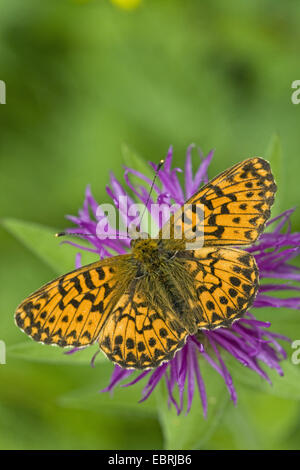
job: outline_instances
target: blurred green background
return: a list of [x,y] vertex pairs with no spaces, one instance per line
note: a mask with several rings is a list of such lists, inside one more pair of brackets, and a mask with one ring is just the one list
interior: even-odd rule
[[[191,415],[178,417],[164,405],[164,389],[158,390],[145,404],[137,404],[143,386],[117,390],[113,398],[97,392],[108,383],[113,365],[100,358],[94,370],[89,366],[90,350],[68,358],[58,350],[33,343],[16,328],[13,321],[14,309],[23,298],[59,273],[73,268],[75,250],[52,239],[52,231],[68,226],[64,214],[75,214],[82,203],[85,187],[89,183],[98,202],[109,202],[105,189],[111,170],[122,180],[122,145],[127,144],[146,160],[159,161],[172,143],[174,147],[176,165],[182,165],[187,146],[193,141],[206,153],[214,147],[216,152],[209,171],[211,176],[244,158],[256,155],[265,156],[273,134],[280,136],[282,160],[274,165],[279,186],[277,210],[290,208],[298,203],[300,165],[300,107],[291,103],[291,83],[299,78],[300,1],[260,0],[247,1],[149,0],[131,2],[137,7],[128,9],[117,6],[127,1],[91,0],[0,0],[0,77],[7,85],[7,105],[0,105],[0,217],[11,219],[0,230],[1,267],[0,272],[0,338],[7,344],[7,365],[0,365],[0,449],[160,449],[165,448],[248,449],[300,449],[300,366],[291,366],[289,346],[284,378],[274,377],[273,387],[264,384],[250,372],[240,375],[241,366],[231,369],[240,399],[236,408],[229,402],[224,384],[211,370],[202,368],[209,391],[209,417],[203,421],[200,403],[196,397]],[[274,330],[296,339],[300,337],[299,312],[269,308],[258,312],[260,319],[272,321]],[[23,224],[12,219],[36,223],[55,228],[51,231]],[[293,230],[300,230],[300,210],[293,217]]]

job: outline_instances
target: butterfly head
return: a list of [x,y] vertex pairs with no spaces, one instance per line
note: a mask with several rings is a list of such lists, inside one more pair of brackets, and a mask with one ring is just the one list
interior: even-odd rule
[[161,240],[153,239],[149,238],[148,234],[142,234],[145,236],[138,238],[134,238],[131,240],[131,244],[133,256],[136,260],[140,262],[148,272],[158,268],[164,258],[164,251],[161,245]]
[[129,237],[131,238],[131,242],[130,243],[133,249],[137,242],[149,239],[149,234],[146,232],[141,232],[139,228],[140,227],[134,226],[136,225],[131,225],[128,230]]

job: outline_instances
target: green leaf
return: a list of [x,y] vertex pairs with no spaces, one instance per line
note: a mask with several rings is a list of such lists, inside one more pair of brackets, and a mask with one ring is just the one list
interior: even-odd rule
[[[1,220],[2,226],[32,252],[40,258],[45,263],[49,266],[58,274],[62,274],[74,269],[75,255],[79,250],[76,248],[70,245],[61,244],[59,239],[55,235],[57,231],[53,228],[47,227],[39,224],[11,218],[6,218]],[[87,264],[93,261],[96,261],[96,255],[85,252],[83,254],[83,264]],[[84,245],[84,241],[80,240],[79,243]]]
[[126,143],[123,143],[121,149],[122,157],[124,162],[126,166],[135,170],[139,172],[148,177],[148,178],[152,180],[154,175],[154,173],[153,169],[151,169],[150,165],[146,163],[144,159],[135,151],[130,148]]
[[237,386],[238,405],[232,409],[228,408],[225,414],[224,422],[227,426],[227,433],[233,437],[235,449],[276,449],[281,448],[282,443],[292,430],[296,422],[299,411],[299,401],[279,397],[255,390],[247,386]]
[[253,371],[244,366],[243,366],[228,355],[227,356],[225,361],[235,381],[239,382],[254,389],[259,390],[271,395],[294,400],[300,400],[300,365],[294,365],[287,360],[280,363],[284,373],[281,377],[275,370],[271,369],[264,365],[260,364],[262,368],[266,371],[272,383],[272,386],[265,380]]
[[[8,346],[6,351],[7,355],[7,363],[9,362],[9,358],[16,358],[32,362],[66,365],[89,365],[93,356],[96,352],[98,348],[94,346],[85,348],[71,354],[65,354],[72,349],[64,349],[53,346],[54,347],[45,346],[44,344],[35,342],[28,340],[28,341],[13,345],[14,346]],[[97,357],[97,361],[105,362],[105,356],[100,352]]]
[[277,215],[281,212],[282,206],[282,202],[284,195],[285,186],[284,175],[284,169],[282,159],[282,153],[281,142],[278,134],[273,134],[268,145],[265,156],[266,160],[270,162],[271,167],[277,186],[277,190],[275,198],[275,202],[272,208],[272,212],[273,216]]
[[[65,408],[69,408],[95,411],[112,414],[139,418],[142,417],[157,417],[157,413],[155,397],[151,397],[143,403],[138,403],[142,395],[142,389],[145,384],[135,384],[134,386],[126,387],[117,386],[113,393],[106,392],[100,393],[100,390],[106,387],[109,383],[101,383],[100,379],[96,385],[78,389],[63,395],[57,401],[58,405]],[[100,375],[103,375],[102,370]],[[127,382],[131,380],[129,378]]]
[[146,378],[132,386],[127,387],[123,386],[133,380],[140,372],[136,371],[125,380],[118,384],[112,392],[106,392],[100,393],[109,383],[114,366],[110,361],[106,359],[100,363],[98,361],[98,356],[95,362],[95,372],[94,383],[78,387],[62,395],[58,399],[58,405],[65,408],[69,408],[95,411],[112,413],[118,416],[119,414],[140,417],[155,416],[157,419],[157,410],[155,396],[153,395],[143,403],[139,403],[142,396],[142,390],[145,385]]
[[217,427],[230,400],[228,392],[222,379],[209,365],[201,361],[201,372],[206,386],[208,406],[208,414],[207,418],[203,418],[203,411],[196,383],[194,398],[190,412],[186,416],[185,412],[186,408],[186,404],[182,413],[178,416],[173,406],[168,407],[168,393],[163,383],[160,388],[160,393],[157,398],[160,422],[163,430],[164,438],[164,449],[198,449],[203,447]]

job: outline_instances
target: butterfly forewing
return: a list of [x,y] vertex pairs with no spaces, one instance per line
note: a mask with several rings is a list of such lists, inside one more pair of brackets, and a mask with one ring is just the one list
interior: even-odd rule
[[196,234],[198,240],[202,238],[203,246],[215,245],[219,246],[230,245],[248,245],[254,242],[262,232],[266,221],[270,215],[270,209],[274,201],[274,195],[276,191],[276,185],[268,162],[258,157],[243,161],[217,176],[190,198],[185,204],[170,220],[162,229],[160,233],[160,238],[171,231],[171,239],[174,234],[183,234],[183,241],[193,241]]
[[18,308],[15,315],[16,324],[27,334],[35,340],[48,344],[56,344],[63,347],[68,346],[82,347],[93,343],[97,338],[111,306],[118,300],[118,294],[120,287],[120,267],[128,260],[128,255],[124,255],[97,262],[67,274],[49,283],[27,298]]

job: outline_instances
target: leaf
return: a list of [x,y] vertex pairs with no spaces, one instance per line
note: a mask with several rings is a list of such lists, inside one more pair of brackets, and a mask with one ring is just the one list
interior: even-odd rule
[[299,401],[286,399],[255,390],[247,386],[240,385],[237,388],[238,401],[237,406],[232,410],[227,410],[224,422],[226,423],[228,428],[227,433],[234,438],[234,449],[276,449],[281,448],[284,438],[289,436],[293,429],[296,423],[299,410]]
[[124,162],[126,166],[135,170],[141,173],[147,177],[152,180],[154,175],[154,173],[153,169],[151,169],[150,165],[146,163],[144,159],[136,152],[129,147],[126,143],[123,143],[121,149],[122,157]]
[[168,397],[166,388],[163,383],[160,389],[160,393],[157,398],[160,422],[163,430],[164,438],[164,448],[169,450],[172,449],[197,449],[202,448],[215,430],[219,423],[225,410],[229,404],[229,395],[222,379],[210,366],[201,361],[201,370],[206,386],[208,405],[208,415],[206,419],[203,416],[203,412],[197,388],[195,386],[195,393],[194,398],[190,412],[186,415],[185,410],[178,416],[173,406],[169,408],[167,403]]
[[288,399],[296,400],[300,400],[300,366],[294,365],[290,362],[288,360],[284,361],[280,364],[285,375],[281,376],[274,370],[270,369],[266,366],[261,364],[261,366],[267,373],[273,384],[271,385],[253,371],[244,366],[243,366],[228,355],[226,355],[226,363],[234,379],[234,381],[239,382],[252,388],[258,390],[263,391],[268,394]]
[[[112,449],[119,448],[131,449],[143,448],[162,448],[162,436],[157,416],[156,403],[154,397],[150,397],[147,402],[139,403],[141,396],[141,390],[144,384],[140,383],[136,384],[132,387],[124,388],[118,385],[112,394],[99,391],[107,385],[109,380],[107,372],[111,373],[112,369],[112,365],[101,364],[94,384],[84,387],[78,388],[61,396],[56,399],[56,404],[58,408],[62,409],[65,415],[69,410],[72,414],[81,412],[83,416],[89,416],[89,413],[98,420],[99,430],[104,429],[102,434],[107,435],[108,431],[114,433]],[[121,443],[117,442],[118,436]]]
[[[147,417],[153,417],[157,418],[157,412],[155,398],[151,397],[143,403],[139,403],[142,393],[143,384],[136,384],[131,387],[121,387],[119,384],[112,393],[105,392],[101,393],[101,389],[106,387],[108,383],[102,383],[99,377],[98,384],[91,387],[78,389],[61,396],[58,400],[58,405],[65,408],[70,408],[97,411],[104,413],[140,418]],[[100,375],[103,376],[103,368]]]
[[[50,347],[46,345],[28,340],[28,341],[7,347],[6,354],[7,352],[7,362],[9,362],[9,358],[17,358],[32,362],[47,363],[61,365],[90,365],[91,360],[97,349],[93,346],[81,350],[70,354],[65,353],[71,349],[64,349],[57,347]],[[105,356],[101,352],[97,357],[97,361],[105,362]]]
[[[56,274],[62,274],[74,269],[75,255],[79,250],[71,245],[67,246],[61,243],[55,235],[57,231],[53,228],[47,227],[36,223],[10,218],[1,219],[2,226],[32,252],[40,258],[40,259],[54,270]],[[96,256],[86,252],[84,252],[84,265],[94,261]],[[80,240],[80,244],[85,243]]]

